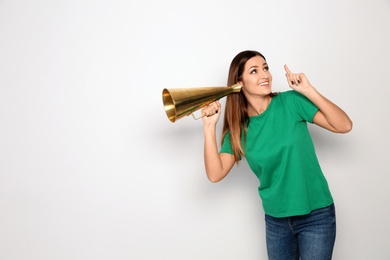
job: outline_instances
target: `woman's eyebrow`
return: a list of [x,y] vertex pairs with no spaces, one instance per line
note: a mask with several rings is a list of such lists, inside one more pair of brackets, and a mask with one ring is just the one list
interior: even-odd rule
[[[249,69],[254,68],[258,68],[258,65],[254,65],[250,67],[249,68]],[[267,66],[269,65],[265,62],[263,65],[264,66],[262,67]]]

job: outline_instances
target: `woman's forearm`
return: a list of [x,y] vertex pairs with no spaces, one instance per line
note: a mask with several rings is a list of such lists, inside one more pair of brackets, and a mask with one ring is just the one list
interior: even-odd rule
[[334,132],[345,133],[349,132],[352,128],[352,122],[348,115],[339,107],[321,94],[313,87],[311,90],[305,93],[306,97],[314,103],[322,113],[328,124],[332,127]]
[[202,111],[204,124],[204,158],[205,168],[208,179],[212,182],[217,182],[223,179],[228,173],[234,164],[234,156],[229,154],[220,154],[218,150],[217,144],[216,131],[216,126],[220,116],[221,107],[220,103],[217,101],[202,109]]

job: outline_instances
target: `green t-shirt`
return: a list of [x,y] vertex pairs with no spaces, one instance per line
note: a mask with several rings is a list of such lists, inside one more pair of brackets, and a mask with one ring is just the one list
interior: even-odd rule
[[[250,167],[261,183],[258,189],[263,204],[264,212],[272,217],[284,217],[308,214],[313,210],[332,205],[333,199],[328,184],[323,174],[316,155],[314,146],[306,123],[311,122],[318,109],[311,101],[301,94],[293,90],[289,90],[274,96],[266,111],[257,116],[250,117],[246,138],[246,142],[242,139],[246,159]],[[220,152],[233,154],[230,142],[230,136],[229,131],[224,140]]]

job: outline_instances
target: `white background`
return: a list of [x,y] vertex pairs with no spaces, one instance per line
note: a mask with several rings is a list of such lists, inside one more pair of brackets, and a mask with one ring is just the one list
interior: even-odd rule
[[338,220],[338,231],[333,259],[343,260],[390,259],[389,122],[390,0],[274,1],[245,0],[239,1],[182,1],[176,0],[156,1],[100,1],[76,0],[58,1],[40,0],[34,1],[0,0],[0,260],[23,259],[128,259],[245,260],[266,259],[263,209],[257,190],[259,183],[244,161],[221,182],[214,185],[207,180],[203,166],[203,123],[186,116],[173,124],[168,120],[163,109],[161,94],[163,88],[225,86],[230,62],[238,52],[248,49],[258,50],[265,55],[274,78],[273,91],[287,91],[283,67],[286,62],[293,72],[304,72],[319,91],[344,109],[354,122],[353,131],[346,135],[333,134],[315,126],[310,127],[320,161],[334,196]]

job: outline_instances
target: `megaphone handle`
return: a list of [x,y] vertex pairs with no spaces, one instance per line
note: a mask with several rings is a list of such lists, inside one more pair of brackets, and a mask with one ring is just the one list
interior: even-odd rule
[[192,114],[191,114],[194,119],[197,120],[202,118],[206,116],[207,115],[201,115],[198,117],[195,116],[193,112]]

